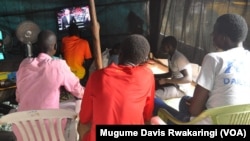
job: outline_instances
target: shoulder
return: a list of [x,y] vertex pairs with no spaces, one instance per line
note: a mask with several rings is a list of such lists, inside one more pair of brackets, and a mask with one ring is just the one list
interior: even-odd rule
[[88,41],[86,39],[82,38],[80,38],[80,42],[85,43],[83,44],[88,44]]
[[65,36],[62,38],[62,42],[64,42],[70,38],[69,36]]
[[190,62],[188,58],[182,53],[178,51],[176,51],[172,58],[172,60],[176,65],[181,66],[185,66],[189,64],[190,64]]
[[173,59],[178,60],[184,60],[189,62],[188,58],[181,52],[177,50],[176,50],[173,56]]
[[225,53],[223,52],[212,52],[210,53],[209,53],[204,56],[204,60],[217,60],[224,57],[222,56],[225,56]]
[[68,67],[68,66],[65,60],[58,58],[53,58],[51,61],[51,62],[54,66],[63,67]]
[[149,85],[151,85],[152,81],[153,83],[155,79],[154,76],[153,71],[146,65],[141,66],[137,67],[139,68],[139,71],[137,73],[137,78],[139,79],[143,79],[143,81],[144,81]]
[[36,58],[26,58],[22,60],[19,66],[19,68],[27,64],[29,64]]
[[154,76],[153,71],[149,68],[147,64],[143,64],[143,65],[137,67],[138,69],[138,73],[144,76],[145,77],[150,77]]
[[68,65],[65,60],[61,59],[53,59],[52,63],[53,61],[52,65],[54,68],[55,69],[59,72],[60,72],[64,75],[68,74],[70,72],[71,73],[70,67]]
[[209,53],[204,56],[202,63],[202,67],[212,67],[212,66],[214,67],[220,65],[226,60],[231,60],[230,57],[232,57],[227,55],[223,52],[212,52],[214,53]]
[[105,73],[105,71],[107,68],[108,67],[101,69],[93,71],[89,77],[88,82],[89,83],[93,81],[96,82],[96,81],[100,81],[100,77],[101,79],[102,77]]
[[37,58],[28,58],[28,57],[24,59],[20,62],[22,63],[29,62]]

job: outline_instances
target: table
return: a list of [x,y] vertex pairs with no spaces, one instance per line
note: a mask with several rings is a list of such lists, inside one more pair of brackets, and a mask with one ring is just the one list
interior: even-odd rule
[[11,101],[15,100],[15,94],[16,86],[15,82],[9,81],[11,80],[5,79],[7,80],[0,80],[0,103],[4,102],[5,101]]
[[164,59],[152,59],[148,60],[148,67],[152,70],[153,74],[158,74],[167,73],[169,70],[167,64],[166,65],[167,60],[166,59],[162,60]]

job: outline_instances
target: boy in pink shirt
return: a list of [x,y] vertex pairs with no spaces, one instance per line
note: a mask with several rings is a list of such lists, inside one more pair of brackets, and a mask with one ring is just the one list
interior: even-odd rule
[[[60,95],[60,87],[62,86],[73,95],[78,98],[81,99],[83,95],[84,91],[84,87],[80,84],[79,80],[71,71],[69,67],[63,59],[56,59],[52,57],[56,52],[57,47],[56,44],[57,39],[55,34],[52,31],[46,30],[39,32],[38,39],[38,46],[40,50],[40,54],[36,57],[32,57],[26,58],[22,61],[17,72],[16,77],[16,82],[17,86],[16,93],[16,101],[18,102],[18,106],[17,111],[35,110],[44,109],[59,109]],[[22,139],[17,129],[13,126],[13,130],[17,138],[17,141],[21,141]]]
[[17,72],[17,81],[16,100],[18,103],[18,111],[28,110],[49,109],[55,109],[59,108],[60,88],[62,86],[73,95],[78,98],[82,98],[84,90],[83,86],[79,83],[79,79],[72,73],[69,67],[64,60],[58,59],[54,59],[53,56],[56,52],[56,37],[54,33],[46,30],[41,32],[38,37],[38,45],[41,53],[37,57],[31,58],[27,58],[22,61]]

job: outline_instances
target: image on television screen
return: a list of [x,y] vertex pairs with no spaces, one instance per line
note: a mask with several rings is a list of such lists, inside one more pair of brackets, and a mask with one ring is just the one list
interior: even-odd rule
[[71,23],[76,23],[79,29],[84,29],[89,28],[90,24],[90,17],[89,6],[80,6],[78,7],[67,7],[60,9],[56,12],[57,16],[57,26],[59,31],[63,31],[67,29]]
[[0,60],[4,60],[5,58],[3,53],[1,51],[0,53]]

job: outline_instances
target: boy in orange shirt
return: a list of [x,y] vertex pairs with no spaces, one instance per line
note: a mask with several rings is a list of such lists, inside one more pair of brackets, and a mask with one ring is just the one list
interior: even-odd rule
[[62,38],[62,45],[61,52],[63,57],[66,61],[68,65],[69,65],[72,72],[81,80],[81,84],[84,85],[83,82],[87,76],[86,73],[87,71],[85,67],[84,69],[84,64],[87,60],[91,60],[92,59],[92,55],[88,41],[84,39],[80,38],[79,32],[78,28],[76,24],[71,24],[69,28],[68,27],[69,35]]

